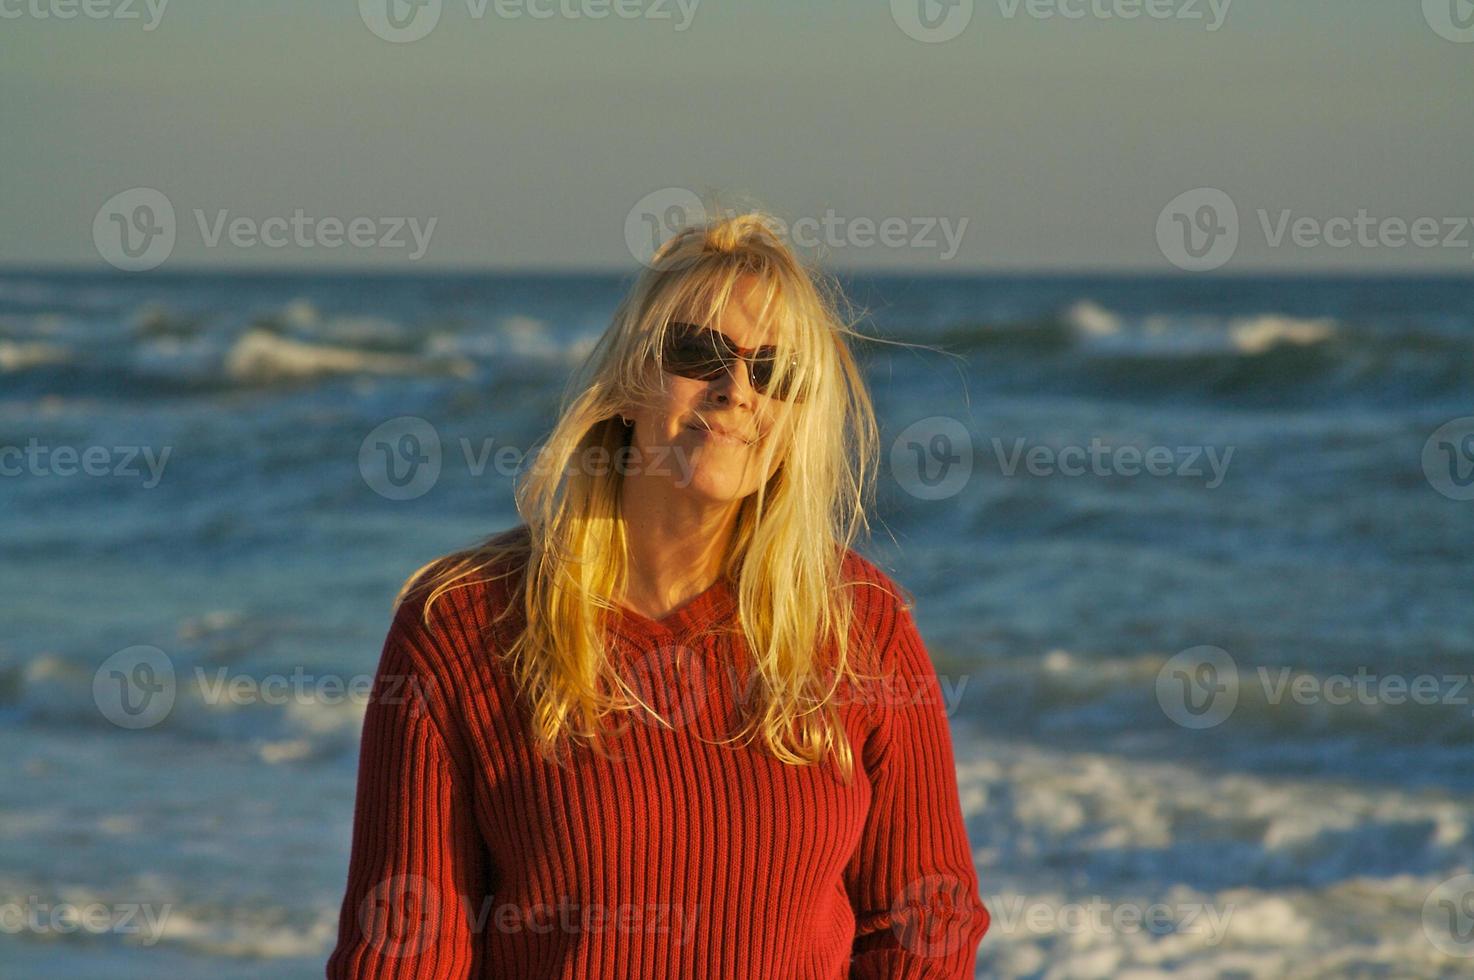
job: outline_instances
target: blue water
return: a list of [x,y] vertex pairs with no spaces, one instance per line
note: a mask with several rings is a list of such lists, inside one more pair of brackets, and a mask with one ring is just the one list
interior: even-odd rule
[[[363,676],[373,672],[395,589],[418,564],[514,522],[511,468],[474,465],[486,448],[528,452],[546,431],[566,377],[605,326],[628,281],[614,275],[129,275],[0,273],[0,447],[100,449],[99,475],[63,475],[63,464],[29,462],[0,477],[0,730],[17,774],[0,792],[0,897],[75,893],[171,903],[182,926],[148,949],[111,937],[0,937],[18,963],[82,975],[154,975],[157,963],[244,977],[269,956],[274,974],[312,975],[331,942],[346,865],[360,704],[209,705],[183,680],[199,674]],[[883,429],[876,539],[864,548],[917,596],[917,619],[941,674],[957,684],[958,761],[1107,757],[1126,768],[1176,762],[1207,778],[1244,776],[1282,786],[1467,798],[1474,789],[1474,691],[1454,684],[1474,672],[1474,502],[1446,495],[1424,471],[1434,430],[1474,413],[1474,279],[1015,277],[846,279],[869,333],[941,350],[868,345],[861,351]],[[144,731],[121,730],[96,707],[92,679],[107,656],[138,644],[161,649],[181,679],[178,703],[165,721]],[[1159,670],[1174,653],[1208,645],[1231,655],[1244,690],[1230,718],[1203,732],[1177,725],[1160,704]],[[407,416],[427,421],[445,448],[438,480],[413,500],[388,499],[361,467],[360,451],[374,427]],[[1272,703],[1261,692],[1259,672],[1438,679],[1442,703]],[[942,500],[917,497],[915,479],[892,471],[891,445],[913,423],[941,417],[961,427],[972,476]],[[1096,444],[1115,454],[1104,472],[1073,475],[1009,464],[1018,446],[1047,453]],[[1470,856],[1416,839],[1396,846],[1385,872],[1452,873]],[[1223,879],[1267,890],[1315,882],[1346,855],[1313,853],[1300,871],[1266,868]],[[1158,867],[1085,862],[1088,886],[1178,879]],[[1120,447],[1167,452],[1172,474],[1128,473]],[[1028,882],[1031,859],[999,857],[998,873]],[[1360,853],[1394,838],[1374,829],[1346,843]],[[991,826],[996,795],[969,816]]]

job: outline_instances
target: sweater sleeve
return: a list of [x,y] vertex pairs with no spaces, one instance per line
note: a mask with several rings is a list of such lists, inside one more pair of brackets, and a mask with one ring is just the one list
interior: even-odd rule
[[357,792],[347,884],[340,912],[337,944],[326,965],[327,980],[409,980],[442,980],[480,976],[479,945],[474,927],[484,909],[487,870],[484,851],[474,821],[470,788],[447,748],[436,692],[414,651],[427,641],[409,605],[401,607],[386,639],[365,711],[359,754]]
[[870,811],[856,851],[845,869],[846,887],[856,915],[856,930],[849,975],[852,980],[960,980],[974,976],[977,948],[991,921],[979,894],[979,883],[963,819],[949,729],[939,680],[910,612],[897,602],[889,622],[895,626],[881,662],[887,666],[876,701],[879,718],[864,751],[865,767],[873,788]]

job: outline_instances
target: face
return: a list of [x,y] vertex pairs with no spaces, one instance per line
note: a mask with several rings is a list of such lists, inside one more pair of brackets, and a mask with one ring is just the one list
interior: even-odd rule
[[[635,422],[633,441],[641,459],[658,459],[650,453],[669,446],[668,466],[652,468],[665,471],[676,492],[695,495],[715,503],[733,503],[753,493],[772,476],[783,456],[779,450],[768,468],[761,468],[763,450],[780,436],[785,403],[757,392],[753,387],[747,362],[735,358],[730,369],[709,380],[695,380],[666,372],[663,379],[666,391],[663,401],[628,413]],[[700,323],[723,333],[736,345],[747,350],[774,342],[758,321],[757,279],[746,277],[738,281],[719,323]]]

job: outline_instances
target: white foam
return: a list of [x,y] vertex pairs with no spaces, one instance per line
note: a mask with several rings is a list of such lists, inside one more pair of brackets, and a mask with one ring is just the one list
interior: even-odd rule
[[191,950],[220,956],[270,959],[320,956],[329,949],[336,934],[336,916],[324,912],[304,929],[277,922],[264,910],[253,915],[250,910],[236,909],[229,920],[208,917],[205,913],[192,914],[188,910],[174,909],[162,923],[162,942],[177,944]]
[[517,354],[544,356],[559,353],[549,334],[547,325],[543,320],[521,314],[507,317],[499,325],[499,331],[506,340],[509,349]]
[[60,363],[70,360],[70,353],[65,349],[55,345],[38,342],[24,342],[0,340],[0,371],[14,372],[50,363]]
[[182,640],[190,642],[197,641],[205,637],[238,627],[247,621],[244,611],[233,609],[217,609],[183,620],[177,628],[177,635]]
[[597,335],[581,336],[570,342],[565,342],[553,333],[546,321],[522,314],[514,314],[499,320],[494,329],[463,332],[437,331],[430,336],[426,349],[433,353],[458,354],[481,358],[507,358],[556,364],[567,364],[579,362],[593,349],[598,339]]
[[310,740],[302,738],[263,743],[258,749],[259,757],[268,764],[279,764],[285,762],[296,762],[311,758],[315,753],[316,747]]
[[1333,336],[1335,331],[1335,322],[1328,318],[1305,320],[1281,315],[1269,314],[1250,318],[1237,319],[1231,322],[1229,330],[1231,339],[1236,349],[1246,354],[1259,354],[1283,344],[1306,346],[1320,343]]
[[320,322],[321,316],[314,304],[306,298],[298,297],[286,304],[281,313],[282,319],[288,326],[300,329],[312,329]]
[[346,347],[307,343],[277,335],[267,330],[252,329],[238,339],[226,356],[225,371],[231,378],[243,381],[264,382],[315,377],[324,375],[361,373],[389,375],[449,374],[464,378],[474,375],[474,365],[465,358],[427,358],[411,355],[378,353]]
[[1120,332],[1121,326],[1120,317],[1089,299],[1084,299],[1071,306],[1063,315],[1064,320],[1080,333],[1092,336],[1111,336]]
[[366,343],[399,344],[407,343],[409,339],[406,329],[396,321],[381,317],[365,316],[344,316],[333,318],[322,324],[317,333],[328,340],[339,343],[360,344]]
[[[1437,950],[1421,927],[1422,904],[1440,883],[1474,865],[1474,847],[1468,834],[1474,801],[1436,790],[1416,791],[1324,781],[1206,772],[1184,765],[978,739],[965,721],[953,720],[959,787],[984,899],[995,919],[980,949],[979,974],[993,976],[1156,978],[1240,976],[1248,978],[1434,975],[1463,963]],[[1064,910],[1088,908],[1094,899],[1107,911],[1105,929]],[[1173,928],[1151,930],[1140,915],[1156,905]],[[1135,920],[1111,920],[1118,911],[1138,913]],[[1419,873],[1388,873],[1402,865]]]

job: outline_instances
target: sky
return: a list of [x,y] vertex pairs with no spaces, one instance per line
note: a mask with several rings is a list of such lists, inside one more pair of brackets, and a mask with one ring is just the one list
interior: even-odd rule
[[[949,0],[815,0],[417,0],[151,0],[0,0],[0,266],[107,268],[117,257],[98,239],[138,218],[136,188],[162,195],[174,212],[165,268],[629,269],[642,258],[642,238],[681,213],[756,205],[771,211],[806,252],[840,269],[965,273],[995,271],[1307,271],[1468,272],[1474,269],[1474,5],[1467,0]],[[408,28],[391,41],[390,1]]]

